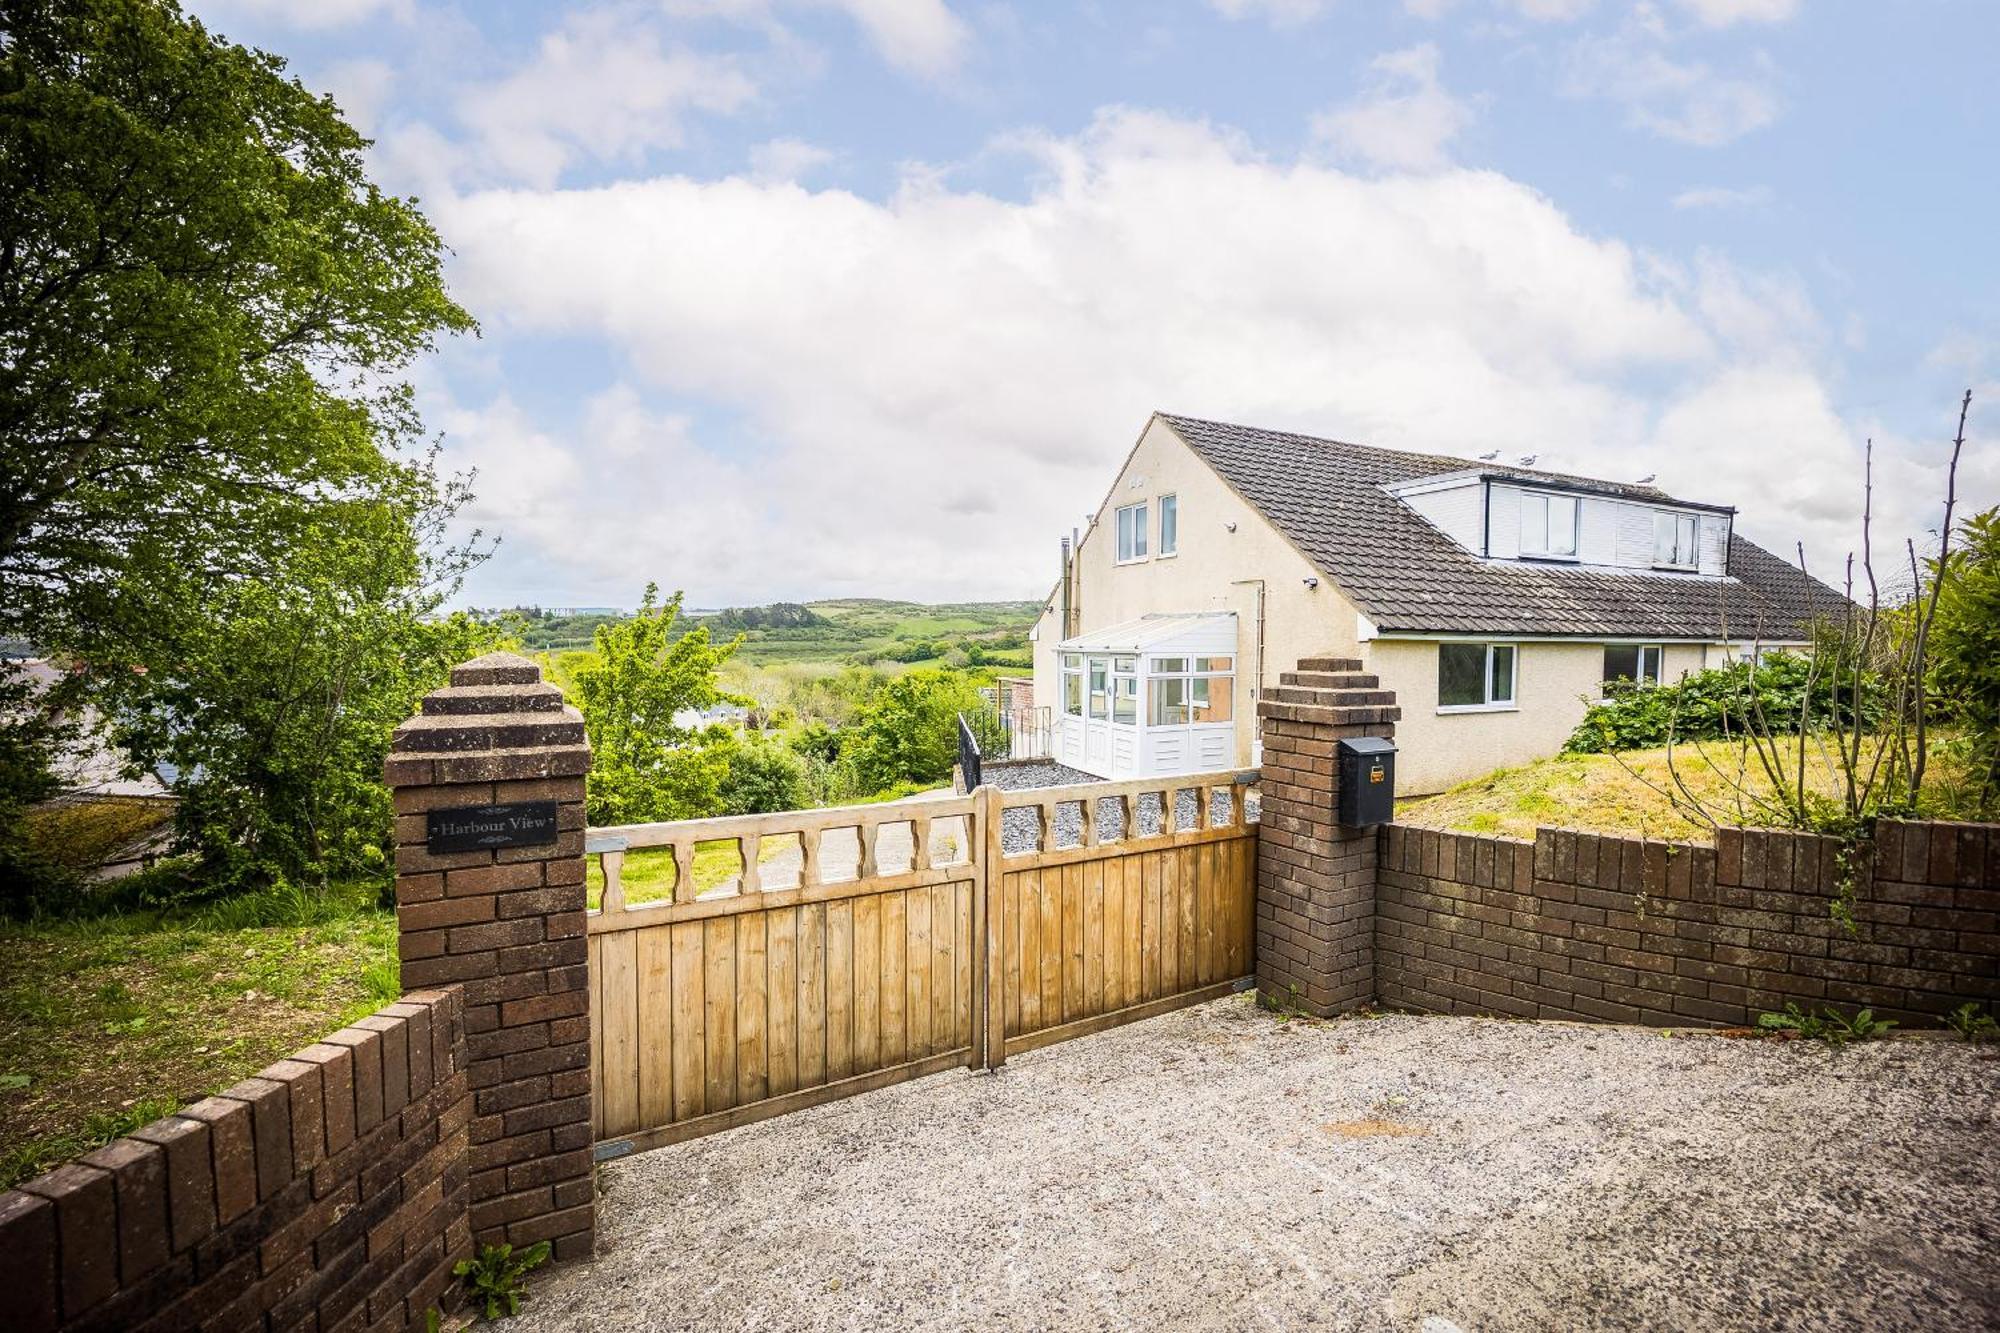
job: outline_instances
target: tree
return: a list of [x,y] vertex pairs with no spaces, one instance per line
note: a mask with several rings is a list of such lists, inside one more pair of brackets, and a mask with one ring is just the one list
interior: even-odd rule
[[415,446],[421,429],[400,371],[441,333],[473,328],[442,286],[439,238],[412,202],[384,195],[364,174],[361,139],[331,102],[285,77],[282,60],[217,39],[170,0],[7,0],[0,26],[0,628],[59,656],[141,759],[177,765],[183,839],[225,883],[282,876],[314,879],[364,865],[387,833],[387,806],[375,781],[388,731],[470,635],[461,622],[428,619],[473,550],[442,551],[435,522],[465,498]]
[[1934,560],[1929,575],[1941,591],[1930,645],[1935,696],[1942,710],[1960,730],[1953,743],[1963,754],[1971,790],[1970,808],[1975,817],[1989,813],[2000,800],[2000,509],[1991,509],[1966,519],[1961,528],[1964,546],[1946,568]]
[[497,631],[464,615],[437,616],[472,554],[440,545],[437,533],[465,496],[457,485],[415,474],[394,492],[326,509],[311,536],[257,576],[221,582],[149,580],[149,591],[177,621],[176,660],[161,668],[100,657],[115,733],[139,767],[172,771],[179,845],[199,858],[201,892],[285,880],[305,883],[385,871],[392,814],[380,774],[394,728],[409,716],[423,693],[445,682],[451,666],[493,645]]
[[852,771],[854,783],[861,792],[883,791],[901,782],[938,782],[949,778],[957,751],[957,720],[960,713],[975,713],[983,702],[971,682],[957,673],[935,669],[917,669],[893,678],[873,694],[853,726],[842,732],[841,762]]
[[169,0],[8,0],[0,43],[0,579],[0,627],[53,650],[119,639],[135,647],[159,629],[157,584],[217,591],[284,560],[351,502],[397,488],[411,464],[396,448],[418,430],[408,388],[393,377],[440,333],[473,327],[442,287],[439,238],[412,202],[384,195],[364,175],[361,139],[332,103],[284,76],[281,59],[216,39]]
[[593,753],[585,805],[590,822],[601,825],[710,816],[719,812],[734,736],[724,727],[695,729],[675,716],[723,701],[744,702],[721,692],[716,674],[741,641],[715,646],[706,627],[677,634],[682,593],[660,602],[657,584],[648,584],[637,616],[596,627],[594,657],[575,672],[575,700],[584,718]]

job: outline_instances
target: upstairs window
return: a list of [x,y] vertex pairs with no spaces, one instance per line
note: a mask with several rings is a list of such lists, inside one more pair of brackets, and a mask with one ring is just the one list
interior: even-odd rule
[[1512,644],[1444,643],[1439,645],[1439,677],[1438,698],[1440,711],[1512,708],[1515,701],[1516,649]]
[[1576,497],[1542,494],[1524,494],[1522,498],[1521,553],[1528,556],[1574,559],[1577,549],[1577,501]]
[[1663,649],[1660,645],[1605,645],[1603,661],[1603,682],[1608,685],[1621,680],[1643,685],[1659,684],[1661,678]]
[[1158,500],[1159,516],[1158,554],[1163,558],[1177,553],[1177,495],[1164,495]]
[[1121,507],[1116,511],[1117,533],[1117,560],[1122,563],[1145,559],[1148,552],[1148,504],[1142,503]]
[[1698,565],[1698,522],[1696,516],[1665,513],[1655,515],[1655,553],[1654,562],[1657,566],[1692,569]]

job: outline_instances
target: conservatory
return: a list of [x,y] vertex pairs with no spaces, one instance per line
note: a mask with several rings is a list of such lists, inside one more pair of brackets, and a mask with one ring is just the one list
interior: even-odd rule
[[1119,779],[1206,772],[1230,768],[1236,759],[1235,692],[1237,629],[1235,612],[1152,615],[1065,640],[1058,647],[1059,681],[1053,757],[1069,766],[1104,778]]

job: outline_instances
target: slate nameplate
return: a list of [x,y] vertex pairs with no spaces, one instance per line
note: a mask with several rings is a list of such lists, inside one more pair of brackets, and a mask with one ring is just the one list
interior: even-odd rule
[[427,852],[435,854],[554,844],[558,839],[557,806],[555,800],[488,805],[429,811],[427,818]]

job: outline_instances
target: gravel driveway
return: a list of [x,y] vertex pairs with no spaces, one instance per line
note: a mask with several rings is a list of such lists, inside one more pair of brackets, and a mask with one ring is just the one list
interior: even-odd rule
[[1014,1058],[998,1075],[945,1074],[606,1166],[598,1261],[541,1277],[517,1329],[1335,1328],[1421,1330],[1631,1328],[1972,1329],[2000,1321],[2000,1049],[1908,1038],[1841,1050],[1637,1029],[1415,1016],[1285,1024],[1239,996]]

